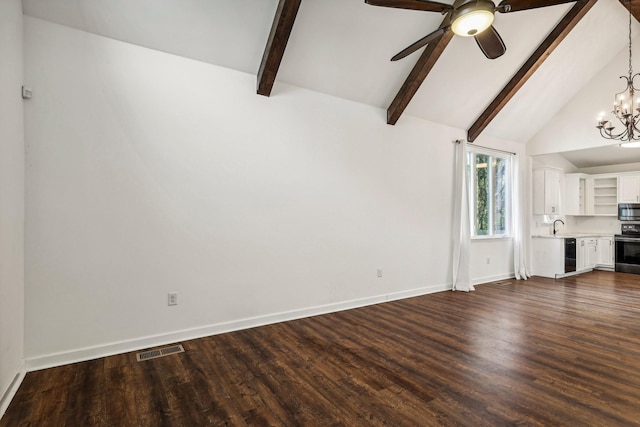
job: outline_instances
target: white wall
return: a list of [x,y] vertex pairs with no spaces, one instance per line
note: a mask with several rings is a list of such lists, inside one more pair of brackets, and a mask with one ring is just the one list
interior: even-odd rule
[[566,225],[565,232],[574,232],[578,233],[587,232],[615,235],[621,233],[621,222],[614,216],[599,217],[595,216],[569,216],[565,218]]
[[23,372],[24,348],[24,254],[23,243],[24,221],[24,144],[22,100],[20,96],[20,90],[23,79],[23,34],[22,9],[20,0],[1,0],[0,5],[0,58],[2,65],[0,76],[0,172],[0,415],[4,412],[10,398],[19,382],[13,380]]
[[513,243],[511,239],[480,239],[471,241],[471,247],[470,268],[473,284],[479,284],[509,278],[514,276],[513,252]]
[[[602,138],[596,128],[598,116],[601,112],[608,112],[612,106],[614,95],[625,88],[625,81],[619,77],[628,73],[628,47],[621,50],[617,56],[610,62],[569,102],[527,143],[527,153],[532,156],[536,155],[576,150],[584,148],[601,147],[611,142]],[[633,41],[634,51],[637,56],[640,45],[640,37],[636,37]]]
[[532,167],[549,167],[563,170],[564,173],[571,173],[578,172],[578,168],[572,163],[559,154],[547,154],[543,155],[536,156],[532,158]]
[[[387,126],[383,110],[277,83],[271,99],[254,95],[256,77],[92,35],[25,16],[26,76],[35,94],[25,107],[27,148],[26,323],[26,354],[32,368],[283,319],[443,289],[450,287],[451,223],[454,139],[462,138],[465,132],[406,116],[398,126]],[[168,291],[179,292],[179,306],[167,308]],[[383,278],[376,278],[376,267],[383,267]]]
[[602,174],[617,173],[632,172],[636,172],[640,171],[640,163],[627,163],[625,164],[597,166],[579,169],[578,172],[588,174]]
[[[473,239],[471,243],[470,272],[474,284],[484,283],[514,277],[513,243],[511,239]],[[530,171],[529,158],[525,155],[526,145],[481,135],[476,141],[474,145],[516,153],[515,160],[516,164],[514,169],[520,176],[521,185],[526,189],[530,187],[529,178]],[[524,200],[524,212],[530,212],[530,207],[528,201],[529,195],[526,190],[521,196]],[[529,230],[528,218],[524,218],[523,230]],[[527,245],[530,238],[526,237]]]

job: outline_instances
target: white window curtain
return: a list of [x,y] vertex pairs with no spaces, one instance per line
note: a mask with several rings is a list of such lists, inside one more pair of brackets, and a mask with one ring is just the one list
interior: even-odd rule
[[[525,194],[525,185],[527,181],[524,179],[524,173],[530,169],[527,167],[521,168],[519,162],[519,156],[514,156],[512,164],[512,194],[513,200],[512,205],[513,207],[512,226],[514,266],[514,273],[517,280],[525,280],[531,276],[527,266],[528,252],[528,247],[525,238],[525,234],[529,227]],[[526,157],[524,161],[528,161]]]
[[455,146],[455,169],[454,192],[455,197],[454,204],[453,231],[453,291],[472,291],[474,288],[471,282],[470,271],[470,224],[468,187],[467,166],[467,147],[465,141],[457,140]]

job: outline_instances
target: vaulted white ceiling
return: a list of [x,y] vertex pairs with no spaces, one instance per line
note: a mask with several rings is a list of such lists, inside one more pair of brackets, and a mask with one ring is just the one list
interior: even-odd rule
[[[278,96],[278,81],[386,109],[408,75],[421,51],[397,62],[390,62],[389,58],[414,41],[437,28],[443,17],[436,13],[368,6],[361,0],[303,0],[271,96]],[[253,74],[257,73],[277,5],[277,0],[23,0],[25,14],[122,41]],[[573,4],[496,15],[494,25],[508,46],[505,55],[495,60],[487,60],[471,38],[454,37],[404,113],[463,129],[470,126]],[[603,67],[611,61],[627,44],[627,13],[618,0],[600,0],[487,128],[485,134],[526,143]],[[638,34],[638,24],[634,19],[634,33]],[[401,117],[396,126],[403,126]]]

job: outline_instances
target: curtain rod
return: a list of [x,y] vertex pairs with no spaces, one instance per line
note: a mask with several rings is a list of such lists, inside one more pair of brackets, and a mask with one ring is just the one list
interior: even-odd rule
[[[493,148],[481,146],[470,142],[467,142],[467,146],[470,147],[477,147],[485,150],[492,151],[500,153],[513,155],[517,155],[517,153]],[[461,139],[453,141],[456,143],[461,143],[465,141]]]

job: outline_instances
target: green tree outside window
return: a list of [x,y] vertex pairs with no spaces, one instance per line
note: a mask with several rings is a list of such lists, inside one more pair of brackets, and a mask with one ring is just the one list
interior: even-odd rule
[[469,173],[470,202],[472,219],[471,223],[473,236],[505,236],[509,234],[510,191],[509,187],[511,158],[506,155],[490,154],[471,151],[469,155],[467,164]]

